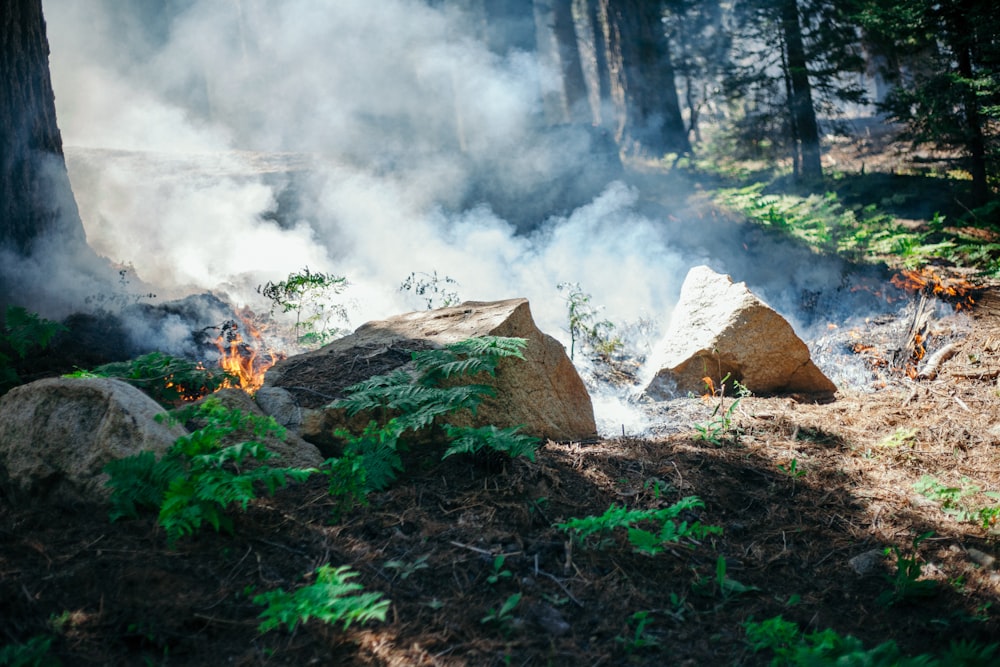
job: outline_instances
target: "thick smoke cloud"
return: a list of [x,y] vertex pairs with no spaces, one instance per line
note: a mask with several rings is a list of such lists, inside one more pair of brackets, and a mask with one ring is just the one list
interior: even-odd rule
[[141,3],[45,0],[57,105],[75,189],[91,245],[111,259],[132,264],[139,278],[161,291],[211,289],[242,303],[255,298],[253,286],[305,267],[348,275],[358,321],[420,306],[397,288],[410,272],[437,273],[457,279],[462,299],[528,296],[542,326],[558,335],[566,315],[557,283],[578,282],[618,320],[667,311],[686,264],[669,247],[655,223],[634,212],[635,191],[621,184],[595,148],[594,134],[580,128],[546,128],[541,119],[540,93],[550,78],[528,52],[492,53],[478,38],[468,15],[414,0],[231,2]]

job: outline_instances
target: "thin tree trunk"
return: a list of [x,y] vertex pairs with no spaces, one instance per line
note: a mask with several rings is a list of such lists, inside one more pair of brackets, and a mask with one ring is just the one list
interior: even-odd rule
[[567,120],[578,123],[586,121],[587,91],[581,60],[572,5],[574,0],[552,0],[554,24],[553,28],[556,40],[563,81],[564,96],[567,113]]
[[586,10],[593,38],[595,77],[595,92],[596,108],[594,112],[594,123],[604,127],[610,127],[611,89],[607,55],[608,51],[606,32],[607,26],[607,2],[599,0],[583,0],[586,5]]
[[781,0],[781,24],[786,50],[788,75],[791,82],[792,93],[791,106],[792,116],[798,135],[801,159],[801,174],[803,179],[809,181],[822,179],[822,173],[819,132],[813,104],[811,86],[808,76],[807,62],[796,0]]

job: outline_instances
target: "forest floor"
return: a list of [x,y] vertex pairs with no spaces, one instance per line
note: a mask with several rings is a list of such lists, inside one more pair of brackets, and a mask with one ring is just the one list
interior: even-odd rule
[[[720,665],[769,665],[771,652],[753,653],[743,624],[781,616],[808,632],[827,629],[859,638],[868,649],[892,639],[906,655],[941,654],[955,640],[994,641],[1000,636],[1000,547],[995,522],[1000,501],[983,493],[1000,489],[1000,296],[987,290],[978,305],[956,320],[945,309],[927,329],[955,347],[934,378],[911,378],[888,362],[893,350],[872,337],[861,348],[878,382],[842,389],[832,403],[812,404],[791,397],[681,398],[654,406],[661,426],[642,436],[608,438],[592,443],[546,443],[533,462],[522,459],[488,467],[454,457],[441,462],[410,454],[406,471],[394,485],[332,525],[332,502],[321,479],[287,487],[233,515],[233,535],[204,531],[169,546],[154,517],[109,523],[106,507],[39,501],[20,506],[0,495],[0,645],[22,643],[35,636],[52,638],[47,656],[68,665]],[[392,600],[386,620],[342,629],[312,620],[290,631],[258,632],[262,607],[253,603],[254,594],[311,583],[313,570],[326,563],[353,567],[359,584]],[[680,518],[722,528],[721,534],[677,544],[654,556],[634,552],[622,530],[600,544],[574,544],[554,524],[576,517],[599,516],[614,504],[634,509],[663,508],[689,495],[700,498],[705,506]],[[498,613],[507,600],[519,601],[508,613]],[[733,422],[709,427],[725,413]]]

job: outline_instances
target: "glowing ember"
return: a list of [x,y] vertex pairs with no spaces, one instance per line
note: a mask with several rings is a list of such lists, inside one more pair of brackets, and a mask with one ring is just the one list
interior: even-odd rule
[[930,267],[925,267],[919,270],[903,270],[891,278],[891,283],[900,289],[912,292],[921,292],[939,297],[954,304],[956,310],[971,309],[975,302],[973,296],[976,291],[976,286],[972,283],[961,278],[950,278],[942,277]]
[[230,320],[223,324],[221,332],[215,342],[220,354],[219,365],[226,373],[237,379],[235,383],[226,383],[225,387],[236,387],[252,394],[263,385],[265,372],[277,361],[284,358],[283,354],[267,350],[263,354],[259,351],[265,347],[259,331],[244,317],[243,325],[253,344],[245,340],[239,329],[240,325],[236,321]]

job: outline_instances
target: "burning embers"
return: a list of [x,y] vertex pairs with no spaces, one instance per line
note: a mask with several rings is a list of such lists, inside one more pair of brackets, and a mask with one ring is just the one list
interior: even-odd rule
[[918,270],[902,270],[891,278],[891,283],[896,287],[907,292],[923,294],[936,297],[953,305],[956,310],[971,309],[975,303],[974,297],[978,291],[976,285],[962,278],[955,278],[943,277],[931,267],[924,267]]
[[240,388],[249,393],[253,393],[262,386],[267,369],[279,360],[284,358],[284,354],[266,348],[260,332],[251,322],[248,316],[241,317],[243,327],[250,339],[246,340],[240,330],[241,324],[235,320],[229,320],[223,323],[220,333],[214,342],[220,353],[219,365],[226,373],[236,379],[236,382],[226,382],[223,388]]

